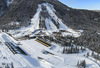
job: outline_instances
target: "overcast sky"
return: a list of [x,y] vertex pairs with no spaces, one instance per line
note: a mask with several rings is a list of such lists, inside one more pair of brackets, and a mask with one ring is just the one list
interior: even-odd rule
[[100,0],[58,0],[70,7],[74,8],[83,9],[96,10],[100,10]]

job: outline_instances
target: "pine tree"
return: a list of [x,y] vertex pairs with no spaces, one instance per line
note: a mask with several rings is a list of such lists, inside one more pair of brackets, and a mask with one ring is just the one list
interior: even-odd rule
[[89,57],[89,51],[87,54],[87,57]]
[[7,66],[4,68],[9,68],[8,63]]
[[11,68],[14,68],[13,63],[12,61],[11,64]]
[[79,68],[79,62],[78,60],[77,65]]
[[86,61],[84,59],[83,63],[83,67],[86,68]]
[[94,53],[92,50],[92,55],[93,57]]
[[65,48],[64,46],[63,53],[64,55],[65,52]]
[[97,54],[97,59],[100,60],[99,54]]

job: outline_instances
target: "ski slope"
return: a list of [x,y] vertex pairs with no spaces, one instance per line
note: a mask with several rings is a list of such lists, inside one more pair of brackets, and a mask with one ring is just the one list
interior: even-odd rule
[[57,28],[50,19],[46,18],[45,23],[45,24],[47,28],[47,30],[55,31],[59,30]]
[[[7,63],[10,67],[10,63],[13,62],[13,64],[14,68],[77,68],[77,66],[76,66],[78,61],[85,60],[86,62],[86,64],[87,68],[100,68],[98,64],[94,61],[90,59],[92,59],[92,57],[88,58],[83,56],[83,55],[88,53],[89,51],[90,53],[92,52],[88,49],[86,49],[86,51],[82,53],[76,54],[62,54],[62,47],[56,44],[51,43],[55,46],[55,48],[47,47],[43,45],[36,41],[35,41],[36,39],[27,40],[19,41],[14,40],[14,39],[5,33],[0,33],[0,42],[1,40],[0,49],[0,66],[2,66],[2,63]],[[11,42],[16,46],[20,47],[23,51],[27,53],[27,55],[19,54],[13,54],[5,44],[5,42]],[[46,54],[42,52],[47,51],[51,53],[52,54]],[[22,43],[20,44],[22,45],[17,45],[18,42]]]
[[[34,31],[38,30],[39,29],[45,30],[45,33],[51,35],[53,31],[54,32],[59,32],[61,30],[65,30],[66,32],[61,34],[64,36],[71,35],[71,36],[78,37],[80,36],[82,32],[75,30],[71,29],[71,28],[66,26],[62,21],[60,18],[59,19],[55,13],[56,11],[53,6],[54,5],[52,5],[48,3],[42,3],[44,4],[39,4],[37,10],[36,14],[35,14],[31,20],[31,25],[30,25],[27,27],[21,27],[20,29],[13,31],[8,32],[13,35],[15,38],[19,38],[24,36],[27,35],[32,35],[33,34],[34,36]],[[44,20],[44,22],[43,21],[42,24],[44,26],[46,26],[46,29],[42,28],[40,28],[39,24],[40,26],[40,22],[41,18],[40,20],[41,14],[41,12],[47,12],[49,15],[49,17],[46,17]],[[42,6],[45,6],[46,8],[46,10],[44,10],[46,11],[42,10]],[[51,20],[53,19],[55,22],[55,23]],[[44,25],[43,23],[45,23]]]

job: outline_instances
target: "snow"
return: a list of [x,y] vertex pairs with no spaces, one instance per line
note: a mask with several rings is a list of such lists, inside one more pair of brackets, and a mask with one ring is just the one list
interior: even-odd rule
[[[30,25],[27,27],[21,27],[20,29],[16,30],[12,31],[14,30],[8,32],[11,34],[12,34],[12,36],[16,38],[20,38],[27,35],[33,36],[39,32],[39,31],[43,31],[48,35],[52,35],[52,32],[59,32],[60,30],[64,30],[68,32],[63,32],[62,35],[65,36],[70,35],[74,37],[79,37],[81,35],[82,31],[83,30],[74,30],[68,27],[64,24],[60,18],[59,19],[55,13],[56,11],[53,6],[54,5],[52,5],[48,3],[43,3],[43,4],[39,4],[37,10],[36,14],[35,14],[31,20],[31,25]],[[46,26],[47,29],[46,30],[42,28],[41,29],[42,30],[38,30],[41,28],[39,27],[40,15],[42,14],[40,14],[42,10],[41,7],[41,5],[42,5],[46,6],[47,10],[45,10],[49,13],[50,17],[47,18],[43,21],[45,21],[45,25],[43,26]],[[53,21],[51,20],[54,19],[54,21],[55,21],[57,25],[55,25]]]
[[50,19],[46,18],[45,23],[45,24],[47,28],[47,30],[55,31],[59,30],[57,28]]
[[[42,11],[40,4],[38,10],[37,8],[37,13],[35,15],[31,20],[32,25],[30,29],[29,27],[29,30],[33,31],[37,29],[39,29],[39,20],[41,9]],[[34,27],[34,25],[35,25],[35,26]]]
[[47,3],[42,4],[45,5],[50,16],[55,20],[58,25],[59,23],[59,29],[62,30],[66,30],[72,33],[74,35],[72,36],[79,37],[80,36],[79,33],[68,27],[63,23],[61,19],[58,18],[54,12],[55,12],[54,8],[50,6],[49,5],[51,4]]
[[[15,54],[17,55],[12,54],[10,50],[5,46],[4,42],[13,42],[13,44],[15,40],[11,38],[11,37],[4,33],[5,34],[0,34],[0,38],[2,42],[2,45],[0,45],[0,49],[2,53],[2,56],[5,56],[7,58],[6,61],[10,61],[11,63],[11,60],[14,64],[15,68],[38,68],[39,66],[39,64],[37,60],[33,58],[32,58],[29,56],[25,56],[21,54]],[[0,61],[0,62],[4,62],[2,61]],[[0,57],[0,59],[1,59],[1,58]],[[42,68],[42,67],[41,66],[41,68]]]
[[9,6],[13,1],[14,0],[7,0],[7,6]]
[[[38,5],[39,8],[37,9],[37,13],[34,15],[34,17],[31,19],[31,25],[27,27],[23,27],[19,29],[14,31],[14,32],[16,32],[16,33],[12,33],[13,31],[10,31],[9,33],[12,33],[15,38],[19,38],[23,36],[31,34],[32,32],[34,32],[35,30],[39,29],[39,16],[41,11],[41,6],[40,5]],[[17,33],[18,32],[18,33]]]
[[[44,4],[40,4],[39,3],[38,8],[36,13],[31,20],[31,25],[30,25],[27,27],[23,27],[19,29],[15,30],[11,30],[7,33],[9,33],[14,37],[9,36],[8,34],[4,33],[1,32],[0,35],[0,43],[1,41],[0,46],[0,65],[1,67],[3,62],[9,65],[10,67],[11,63],[12,62],[13,62],[14,68],[77,68],[77,66],[76,66],[78,61],[86,60],[86,64],[87,68],[100,68],[100,62],[95,62],[94,58],[90,56],[89,58],[88,58],[82,55],[89,53],[87,52],[92,53],[91,50],[87,49],[86,50],[85,52],[81,52],[77,54],[62,54],[63,49],[64,48],[59,45],[54,43],[50,43],[53,45],[51,47],[47,47],[36,41],[36,39],[26,40],[20,41],[22,40],[18,41],[17,41],[13,38],[20,38],[26,35],[30,35],[31,37],[40,32],[41,31],[46,33],[46,35],[51,35],[53,31],[54,32],[59,32],[61,30],[65,30],[65,32],[62,32],[62,35],[65,36],[70,35],[75,37],[79,37],[83,31],[84,30],[77,30],[71,29],[71,28],[66,26],[62,21],[60,18],[59,19],[55,13],[56,11],[53,6],[54,5],[52,5],[48,3],[42,3]],[[46,30],[42,29],[41,30],[39,26],[40,14],[41,10],[42,12],[41,6],[42,5],[46,6],[47,10],[46,10],[49,14],[51,17],[46,18],[45,21],[45,25],[47,29]],[[9,48],[5,45],[5,42],[9,42],[13,43],[16,47],[18,47],[26,53],[28,55],[19,54],[19,53],[17,54],[13,54]],[[57,25],[58,23],[58,27],[56,26],[52,20],[52,17],[55,21]],[[45,54],[42,52],[46,51],[50,52],[49,54]],[[22,44],[18,45],[16,44],[20,42],[20,43]],[[20,22],[16,22],[17,24]]]
[[99,32],[98,32],[97,33],[99,36],[100,34]]
[[[27,40],[19,41],[14,40],[13,38],[5,33],[0,33],[0,40],[2,43],[0,45],[0,65],[1,67],[3,62],[4,62],[10,65],[11,62],[13,62],[14,68],[77,68],[77,66],[76,66],[78,61],[80,61],[85,60],[86,62],[86,64],[87,68],[100,68],[98,64],[99,63],[100,65],[100,62],[96,63],[98,62],[95,62],[91,56],[88,58],[82,55],[89,53],[88,52],[90,53],[93,52],[88,49],[86,49],[86,51],[82,53],[76,54],[62,54],[62,49],[64,49],[60,46],[56,44],[52,43],[53,44],[51,45],[56,47],[52,49],[49,47],[47,47],[36,41],[35,41],[36,39]],[[11,42],[15,44],[19,42],[22,44],[20,45],[16,45],[19,46],[25,53],[26,51],[27,55],[19,54],[13,54],[9,49],[7,46],[5,46],[4,42]],[[54,54],[55,55],[49,54],[44,54],[43,51],[47,51]],[[2,58],[5,57],[5,59]],[[41,57],[41,59],[38,58]]]

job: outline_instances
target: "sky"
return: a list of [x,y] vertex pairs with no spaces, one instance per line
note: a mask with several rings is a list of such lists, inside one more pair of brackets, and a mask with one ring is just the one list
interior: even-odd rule
[[68,6],[73,8],[82,9],[95,10],[100,10],[100,0],[58,0],[60,1]]

